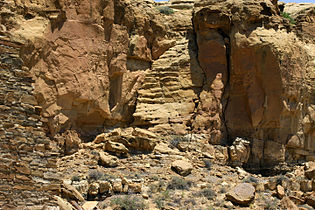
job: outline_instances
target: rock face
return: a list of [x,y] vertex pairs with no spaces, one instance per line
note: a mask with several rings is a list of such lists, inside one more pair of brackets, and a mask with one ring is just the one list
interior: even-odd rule
[[[194,21],[199,49],[198,59],[202,68],[206,75],[209,89],[206,94],[210,95],[205,99],[215,101],[212,105],[217,104],[213,110],[217,115],[217,127],[213,126],[216,139],[223,139],[227,137],[231,140],[241,136],[251,139],[252,150],[249,165],[251,167],[267,166],[279,162],[285,161],[286,153],[290,161],[300,155],[312,157],[314,150],[314,143],[313,139],[314,125],[311,125],[313,112],[314,100],[312,94],[314,87],[312,80],[314,71],[313,58],[308,56],[310,48],[314,52],[314,45],[299,41],[296,35],[285,31],[286,21],[278,15],[279,10],[275,1],[249,1],[245,3],[231,0],[222,2],[206,1],[196,2],[195,7]],[[297,142],[293,149],[285,149],[287,143],[290,138],[295,138]],[[222,78],[222,84],[216,85],[221,88],[217,95],[213,93],[215,84],[218,78]]]
[[[303,160],[315,160],[315,99],[314,94],[315,62],[315,4],[286,4],[279,6],[277,0],[173,0],[159,4],[151,0],[83,0],[79,1],[65,0],[30,0],[16,1],[0,0],[0,50],[1,54],[0,83],[0,155],[3,160],[0,166],[0,207],[12,208],[22,203],[39,205],[49,200],[48,192],[52,194],[59,191],[56,163],[60,164],[58,170],[71,172],[67,159],[80,164],[76,158],[89,150],[101,155],[83,154],[94,159],[82,160],[85,170],[95,163],[110,170],[125,160],[107,154],[129,158],[130,154],[151,153],[158,161],[166,156],[173,156],[194,150],[191,144],[192,136],[199,136],[203,145],[199,151],[205,159],[218,160],[222,164],[228,163],[257,171],[273,169],[275,165],[286,162],[293,163]],[[120,180],[109,186],[98,183],[85,190],[95,197],[102,191],[128,192]],[[189,141],[177,143],[176,147],[170,147],[163,137],[172,135],[191,136]],[[184,176],[192,172],[191,164],[175,162],[173,166],[178,173]],[[300,184],[305,193],[314,188],[314,181],[308,180]],[[306,169],[305,176],[309,179],[314,179],[314,166]],[[173,15],[165,15],[159,6],[174,8]],[[291,13],[294,21],[285,18],[283,12]],[[196,160],[195,166],[210,165]],[[37,189],[41,189],[43,199],[39,199]],[[142,185],[136,185],[138,193]]]

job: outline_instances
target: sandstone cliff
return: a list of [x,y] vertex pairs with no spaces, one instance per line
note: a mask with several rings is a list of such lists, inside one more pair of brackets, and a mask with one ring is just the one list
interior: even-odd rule
[[[58,151],[64,158],[54,158],[61,172],[67,174],[68,155],[82,155],[82,149],[93,150],[99,149],[125,157],[134,152],[152,152],[156,146],[161,151],[161,139],[174,135],[194,138],[206,145],[201,151],[216,157],[220,163],[241,166],[256,172],[272,169],[283,170],[289,165],[302,161],[315,160],[315,99],[314,95],[315,61],[315,4],[280,4],[275,0],[231,0],[221,1],[207,0],[183,1],[173,0],[163,3],[157,3],[152,0],[83,0],[79,1],[61,0],[20,0],[16,1],[2,0],[0,4],[0,35],[7,41],[21,45],[14,56],[21,58],[25,68],[32,77],[34,89],[29,94],[35,97],[31,105],[36,107],[36,116],[46,128],[45,133],[52,141],[45,143],[47,150]],[[4,91],[0,95],[6,98],[1,104],[10,105],[8,93]],[[162,8],[172,8],[175,13],[167,16]],[[0,131],[7,129],[2,122]],[[86,171],[89,167],[87,163],[82,166]],[[285,16],[288,12],[294,21]],[[102,164],[109,165],[108,161],[102,160]],[[179,146],[185,152],[187,147]]]

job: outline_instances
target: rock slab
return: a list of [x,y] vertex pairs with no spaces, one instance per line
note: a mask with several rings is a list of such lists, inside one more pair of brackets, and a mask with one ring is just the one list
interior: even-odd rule
[[254,199],[255,195],[255,189],[251,184],[247,183],[243,183],[236,186],[236,187],[226,194],[227,199],[235,203],[242,205],[248,205]]
[[193,168],[193,166],[188,162],[184,160],[177,160],[173,162],[171,166],[171,169],[177,173],[183,176],[186,176],[190,174]]

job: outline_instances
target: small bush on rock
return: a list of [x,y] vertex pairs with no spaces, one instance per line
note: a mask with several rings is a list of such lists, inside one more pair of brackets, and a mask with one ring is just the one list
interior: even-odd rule
[[296,24],[295,20],[293,20],[295,19],[291,17],[289,13],[283,12],[282,11],[281,16],[289,20],[290,24]]
[[176,148],[179,144],[181,142],[188,142],[189,140],[190,139],[185,136],[180,136],[174,135],[176,136],[172,136],[172,141],[171,139],[170,143],[173,148]]
[[171,181],[168,184],[167,189],[173,189],[186,190],[190,190],[188,189],[192,186],[192,182],[190,181],[186,181],[186,180],[179,177],[173,177]]
[[88,180],[92,181],[103,180],[110,181],[110,180],[115,178],[114,176],[109,174],[104,174],[106,173],[96,170],[92,170],[89,172],[88,179]]
[[211,170],[212,164],[210,160],[205,160],[207,159],[203,160],[204,163],[206,168],[209,170]]
[[80,177],[76,175],[74,175],[73,177],[72,175],[71,181],[73,182],[77,181],[78,183],[80,181]]
[[164,209],[165,207],[165,201],[169,199],[170,199],[169,191],[167,190],[163,192],[154,200],[154,201],[156,205],[159,209]]
[[252,176],[247,177],[244,181],[246,183],[254,183],[258,184],[259,180],[256,178]]
[[166,15],[170,15],[174,13],[174,10],[171,8],[167,6],[161,6],[157,8],[160,12],[161,13]]
[[126,196],[115,198],[111,200],[111,205],[116,205],[120,207],[121,209],[130,210],[141,210],[146,208],[145,204],[142,198],[138,198],[140,197],[126,195]]
[[104,173],[100,171],[96,170],[91,170],[89,173],[88,178],[89,180],[93,180],[96,181],[102,179],[104,175]]
[[204,189],[199,192],[199,196],[203,196],[209,200],[213,200],[216,196],[217,195],[216,192],[209,188],[206,188]]

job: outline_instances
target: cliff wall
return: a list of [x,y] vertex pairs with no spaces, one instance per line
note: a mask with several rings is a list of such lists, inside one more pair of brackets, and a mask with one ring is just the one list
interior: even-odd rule
[[[277,165],[293,164],[302,161],[315,160],[315,113],[314,80],[315,76],[314,5],[282,5],[270,0],[184,1],[173,0],[165,3],[157,3],[152,0],[110,0],[80,1],[60,0],[42,1],[38,0],[12,1],[2,0],[0,13],[1,57],[1,148],[1,157],[9,161],[2,166],[2,189],[3,205],[40,204],[47,203],[51,194],[47,189],[58,192],[58,185],[53,184],[63,177],[55,173],[56,161],[61,162],[65,159],[93,141],[99,144],[99,133],[109,139],[114,135],[117,142],[124,143],[127,134],[149,136],[198,135],[212,145],[223,145],[227,161],[234,165],[240,165],[255,171],[268,170]],[[232,154],[238,138],[249,141],[249,146],[238,154]],[[291,11],[294,22],[282,16],[284,11]],[[175,10],[174,14],[166,15],[165,8]],[[141,143],[137,142],[139,150],[143,149]],[[240,162],[234,164],[235,155]],[[116,136],[125,136],[120,139]]]

